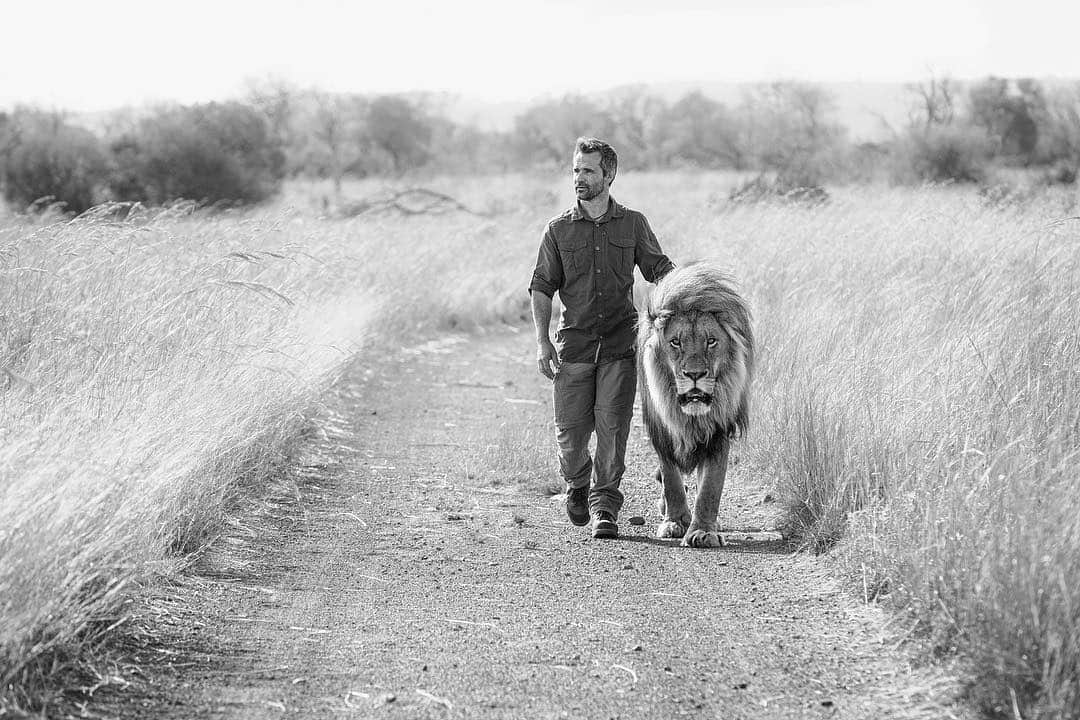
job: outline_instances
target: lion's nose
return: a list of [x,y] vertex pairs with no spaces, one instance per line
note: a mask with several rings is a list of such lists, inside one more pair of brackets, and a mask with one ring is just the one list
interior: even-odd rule
[[706,375],[706,371],[684,371],[684,375],[690,379],[695,382]]

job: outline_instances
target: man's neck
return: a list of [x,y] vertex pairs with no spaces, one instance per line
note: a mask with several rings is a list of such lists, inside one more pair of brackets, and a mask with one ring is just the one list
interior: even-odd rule
[[599,195],[593,199],[588,201],[584,200],[579,200],[583,213],[591,220],[595,220],[603,216],[608,210],[610,198],[609,191],[605,190]]

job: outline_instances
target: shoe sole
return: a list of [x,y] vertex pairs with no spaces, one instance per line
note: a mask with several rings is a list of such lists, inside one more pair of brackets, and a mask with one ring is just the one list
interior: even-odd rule
[[592,536],[595,539],[612,539],[618,537],[618,529],[617,525],[611,524],[606,524],[602,525],[599,525],[593,529]]

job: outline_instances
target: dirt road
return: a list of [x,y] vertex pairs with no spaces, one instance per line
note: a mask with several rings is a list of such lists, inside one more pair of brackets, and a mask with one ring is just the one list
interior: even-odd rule
[[[717,551],[691,550],[650,538],[657,522],[650,456],[640,426],[633,431],[620,541],[596,541],[568,523],[558,502],[516,485],[499,484],[467,467],[493,449],[495,432],[546,422],[550,412],[547,382],[534,372],[532,338],[508,331],[466,340],[454,338],[395,353],[384,361],[360,359],[327,402],[339,426],[317,445],[305,479],[306,498],[226,537],[187,587],[158,601],[151,621],[173,625],[174,644],[137,650],[125,689],[100,693],[87,713],[151,718],[909,718],[964,717],[962,708],[948,706],[952,685],[929,669],[913,670],[885,634],[881,616],[842,594],[818,560],[786,552],[778,544],[735,542]],[[725,527],[746,530],[768,522],[754,470],[744,463],[734,467],[720,515]],[[626,524],[633,513],[647,516],[643,528]]]

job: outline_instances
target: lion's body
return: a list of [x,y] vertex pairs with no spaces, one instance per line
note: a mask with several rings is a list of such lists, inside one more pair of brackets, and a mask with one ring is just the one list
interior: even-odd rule
[[[754,362],[754,345],[749,309],[722,270],[702,262],[673,270],[659,283],[640,322],[638,333],[638,372],[645,426],[662,465],[658,472],[663,488],[661,511],[664,516],[656,534],[662,537],[683,537],[685,545],[714,546],[721,544],[715,521],[725,478],[730,441],[747,430],[749,419],[750,387]],[[693,514],[688,510],[682,474],[693,472],[699,476],[699,493]]]

